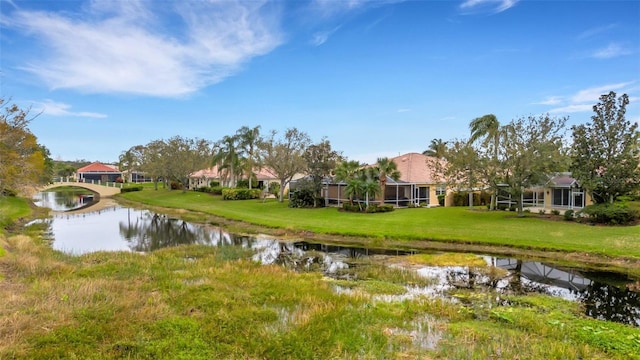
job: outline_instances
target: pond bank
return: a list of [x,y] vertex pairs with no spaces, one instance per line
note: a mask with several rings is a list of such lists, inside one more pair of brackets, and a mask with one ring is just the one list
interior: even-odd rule
[[284,239],[295,240],[302,239],[314,242],[347,246],[366,247],[408,250],[426,250],[483,253],[489,255],[512,257],[522,257],[538,261],[551,261],[558,264],[576,267],[586,267],[592,270],[617,272],[626,274],[631,278],[640,280],[640,259],[620,257],[612,257],[586,252],[572,252],[547,249],[542,250],[524,247],[494,245],[474,242],[473,240],[468,241],[450,240],[397,240],[397,239],[317,233],[312,231],[263,226],[246,221],[237,220],[199,211],[172,208],[152,205],[116,196],[117,201],[128,206],[143,207],[184,219],[193,222],[204,223],[221,226],[237,233],[256,234],[260,233],[280,237]]

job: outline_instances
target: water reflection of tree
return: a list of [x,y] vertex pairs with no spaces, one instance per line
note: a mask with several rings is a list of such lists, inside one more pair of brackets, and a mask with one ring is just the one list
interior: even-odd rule
[[585,311],[588,316],[601,319],[640,326],[640,293],[594,281],[593,283],[580,293],[580,297],[585,307]]
[[119,226],[121,235],[130,243],[130,247],[133,251],[148,252],[165,247],[192,244],[204,244],[213,245],[217,237],[203,227],[192,225],[182,220],[169,218],[163,215],[153,214],[147,212],[133,218],[129,217],[127,222],[120,222]]

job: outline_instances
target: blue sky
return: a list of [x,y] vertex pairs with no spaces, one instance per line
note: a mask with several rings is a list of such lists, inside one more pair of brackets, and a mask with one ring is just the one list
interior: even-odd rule
[[326,136],[335,148],[351,159],[372,163],[377,157],[424,151],[434,137],[446,140],[468,137],[468,124],[473,118],[493,112],[503,124],[519,117],[547,113],[553,116],[569,116],[568,125],[588,122],[599,96],[610,91],[629,94],[628,120],[640,122],[640,1],[531,1],[521,0],[405,1],[396,0],[198,1],[105,0],[83,1],[36,1],[0,0],[1,96],[41,114],[29,126],[55,159],[117,161],[119,154],[132,146],[177,135],[217,140],[243,126],[261,126],[263,133],[295,127],[309,134],[315,142]]

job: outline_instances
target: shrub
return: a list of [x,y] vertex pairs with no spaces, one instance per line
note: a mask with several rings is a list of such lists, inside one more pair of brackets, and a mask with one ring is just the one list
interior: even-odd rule
[[389,204],[384,204],[380,205],[376,204],[370,204],[365,210],[366,213],[373,213],[390,212],[394,210],[394,209],[393,205]]
[[209,184],[209,186],[213,188],[214,187],[219,187],[220,185],[219,181],[211,181]]
[[171,190],[178,190],[182,189],[182,184],[179,182],[175,181],[171,181],[170,186]]
[[351,212],[359,212],[360,210],[359,206],[356,204],[352,204],[345,202],[346,203],[342,203],[342,207],[340,209],[344,211]]
[[194,189],[195,191],[208,193],[216,195],[220,195],[222,194],[222,190],[223,188],[219,186],[213,187],[209,187],[203,186],[205,187],[199,187]]
[[560,211],[556,209],[552,209],[551,212],[552,215],[559,215],[560,213]]
[[269,184],[269,188],[268,190],[270,194],[276,196],[276,197],[279,196],[280,186],[280,184],[278,183],[271,183]]
[[585,207],[579,214],[586,216],[590,222],[602,224],[609,224],[613,225],[620,224],[628,224],[634,221],[640,217],[640,212],[623,204],[611,204],[608,203],[604,204],[596,204]]
[[[301,189],[297,189],[289,193],[289,207],[294,208],[301,208],[314,207],[314,198],[315,200],[314,194],[312,190],[307,188],[303,188]],[[324,201],[317,201],[320,206],[324,205]]]
[[517,205],[511,205],[509,209],[510,211],[514,212],[518,210]]
[[438,202],[440,206],[445,206],[445,201],[446,195],[444,194],[439,194],[441,195],[437,195]]
[[138,186],[134,186],[124,187],[120,189],[121,193],[133,192],[137,191],[141,191],[143,190],[143,186],[139,185]]
[[545,215],[546,214],[546,210],[544,209],[539,209],[538,213],[541,215]]
[[574,210],[573,210],[570,209],[565,211],[563,216],[566,221],[573,221],[574,219]]
[[223,188],[222,191],[222,200],[240,200],[257,199],[260,197],[261,191],[260,189],[254,189],[232,188]]

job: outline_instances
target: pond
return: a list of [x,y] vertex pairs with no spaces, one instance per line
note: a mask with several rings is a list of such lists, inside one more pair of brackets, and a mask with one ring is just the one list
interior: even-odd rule
[[37,206],[50,208],[54,211],[64,211],[75,210],[93,205],[97,202],[97,196],[89,190],[75,187],[69,187],[61,190],[40,192],[34,195],[34,204]]
[[[122,251],[149,252],[166,247],[190,244],[197,244],[213,246],[236,246],[253,249],[253,259],[266,264],[278,263],[298,271],[322,271],[325,275],[336,278],[357,278],[357,268],[370,263],[409,267],[401,261],[403,256],[419,253],[414,251],[348,247],[306,242],[303,238],[295,242],[285,241],[265,235],[248,236],[229,233],[220,227],[194,224],[150,211],[116,206],[109,208],[81,213],[67,212],[57,212],[48,220],[53,248],[65,252],[78,255],[98,251]],[[623,274],[594,272],[523,259],[503,258],[480,254],[490,269],[502,269],[498,272],[467,266],[411,266],[417,273],[434,280],[427,286],[414,287],[408,286],[404,295],[381,297],[385,301],[401,300],[408,297],[424,295],[448,298],[452,301],[464,301],[449,294],[456,289],[473,289],[473,291],[494,292],[499,296],[503,294],[518,294],[541,293],[583,303],[587,316],[640,326],[640,291],[629,285],[634,282]],[[337,287],[335,291],[350,291]]]

